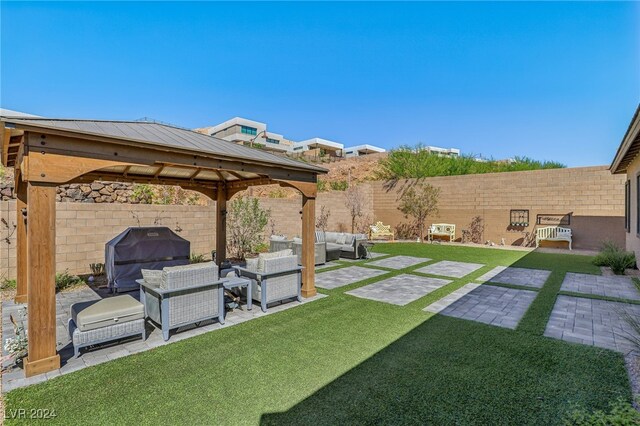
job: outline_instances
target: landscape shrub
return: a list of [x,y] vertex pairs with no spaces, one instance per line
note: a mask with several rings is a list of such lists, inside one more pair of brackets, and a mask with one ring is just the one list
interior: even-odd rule
[[76,275],[70,274],[68,270],[63,271],[65,272],[57,273],[55,277],[55,287],[56,291],[60,291],[65,289],[77,285],[85,283],[81,278]]
[[609,241],[604,243],[602,248],[598,255],[594,259],[593,263],[597,266],[603,266],[610,267],[615,275],[624,275],[626,269],[634,267],[636,263],[635,253],[625,251],[614,243]]
[[232,201],[228,204],[227,215],[227,246],[230,256],[239,259],[244,259],[246,255],[255,251],[259,244],[263,242],[263,233],[269,221],[270,211],[262,208],[257,198],[243,196]]
[[582,409],[577,409],[567,415],[564,421],[565,425],[587,426],[606,425],[640,425],[640,413],[628,402],[622,399],[618,399],[611,403],[609,412],[599,410],[592,412],[588,412]]
[[472,156],[466,155],[455,157],[446,157],[427,151],[421,144],[415,147],[403,146],[390,152],[388,156],[379,160],[379,170],[375,173],[378,179],[387,180],[461,175],[546,169],[565,168],[564,164],[551,161],[539,161],[524,157],[516,157],[511,161],[484,160],[480,161]]

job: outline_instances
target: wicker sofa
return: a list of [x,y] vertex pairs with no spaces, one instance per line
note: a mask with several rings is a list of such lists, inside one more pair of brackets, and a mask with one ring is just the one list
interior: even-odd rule
[[340,248],[340,256],[343,257],[353,259],[359,259],[365,255],[365,249],[361,244],[367,241],[367,236],[363,234],[356,234],[332,232],[325,232],[317,230],[315,233],[316,242],[327,244],[325,249]]
[[219,323],[224,323],[224,292],[223,281],[219,280],[218,266],[212,262],[170,267],[166,267],[162,270],[142,270],[144,279],[139,281],[141,288],[140,297],[145,309],[145,317],[149,318],[161,327],[164,340],[169,340],[169,331],[179,327],[196,323],[209,319],[218,319]]
[[252,293],[249,297],[256,301],[260,302],[262,311],[266,312],[269,304],[290,299],[295,299],[301,302],[301,274],[302,268],[298,264],[298,257],[294,255],[291,249],[288,249],[277,252],[260,254],[257,258],[247,260],[246,268],[234,266],[239,276],[248,278],[253,280]]
[[[270,247],[269,252],[276,252],[288,249],[292,250],[294,255],[298,256],[298,264],[302,265],[302,241],[299,237],[289,241],[285,236],[274,236],[276,235],[270,237]],[[321,242],[315,242],[314,265],[320,265],[326,263],[326,244]]]

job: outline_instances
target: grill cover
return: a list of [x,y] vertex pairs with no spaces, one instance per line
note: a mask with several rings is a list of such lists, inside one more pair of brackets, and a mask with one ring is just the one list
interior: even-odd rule
[[105,247],[105,267],[109,288],[119,291],[127,291],[140,289],[135,280],[142,278],[141,269],[161,269],[167,266],[185,265],[189,263],[190,249],[190,242],[184,239],[166,227],[130,227],[107,243]]

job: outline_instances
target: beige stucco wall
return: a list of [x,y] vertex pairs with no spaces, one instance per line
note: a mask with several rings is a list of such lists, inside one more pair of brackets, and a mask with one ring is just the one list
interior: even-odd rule
[[[638,211],[639,207],[638,200],[638,192],[637,177],[640,173],[640,157],[636,157],[633,162],[630,163],[626,175],[618,175],[630,181],[630,232],[625,234],[626,240],[626,246],[627,250],[636,252],[636,256],[640,258],[640,238],[638,230]],[[624,194],[624,189],[622,191]]]

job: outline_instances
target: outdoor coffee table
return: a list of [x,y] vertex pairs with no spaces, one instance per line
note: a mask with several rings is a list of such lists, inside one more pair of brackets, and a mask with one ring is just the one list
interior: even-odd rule
[[248,310],[252,310],[252,280],[246,278],[238,277],[229,277],[224,279],[223,285],[226,290],[231,291],[237,289],[246,288],[247,294],[247,301],[246,305]]

